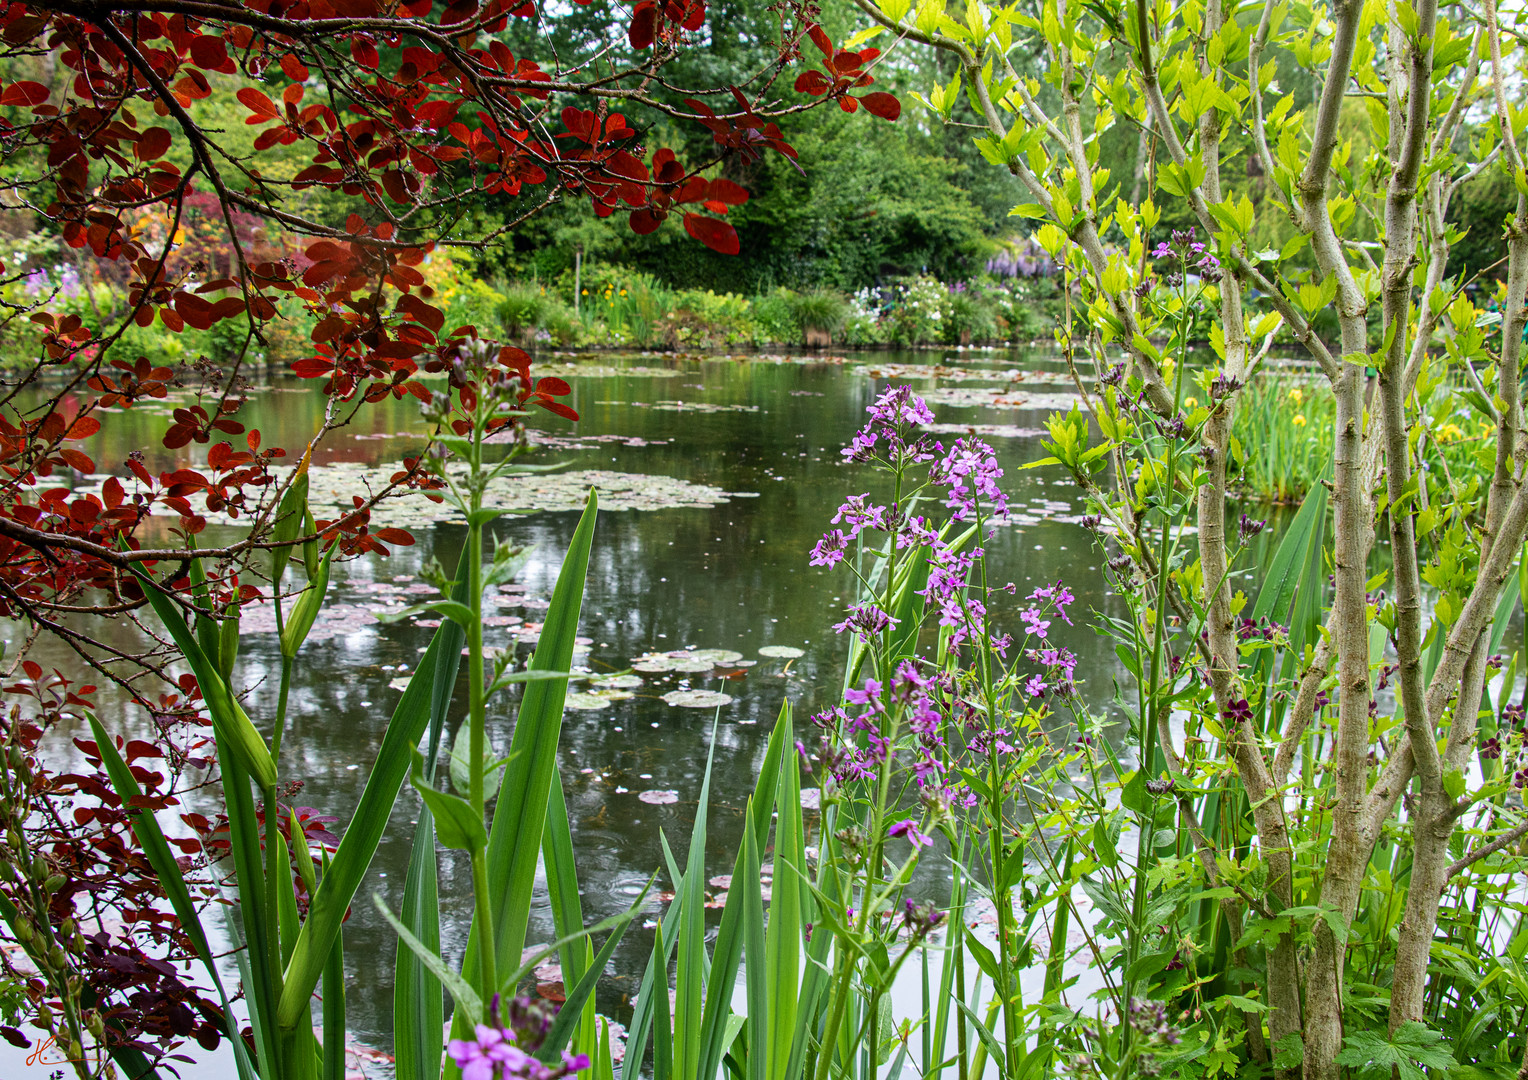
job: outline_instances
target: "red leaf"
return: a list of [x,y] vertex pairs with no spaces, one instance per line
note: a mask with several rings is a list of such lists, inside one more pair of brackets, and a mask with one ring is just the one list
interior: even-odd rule
[[571,394],[571,387],[562,379],[555,377],[545,377],[537,380],[536,391],[542,393],[560,396]]
[[45,102],[49,96],[47,86],[33,81],[22,81],[8,85],[0,95],[0,105],[9,106],[34,106]]
[[379,54],[375,46],[369,41],[359,38],[351,38],[351,50],[352,56],[356,63],[364,69],[374,71],[379,65]]
[[721,178],[710,181],[709,199],[732,205],[740,205],[748,201],[749,196],[747,190],[734,182]]
[[874,92],[860,97],[859,100],[869,112],[876,116],[889,121],[894,121],[899,118],[901,110],[900,101],[892,94],[885,92]]
[[75,420],[64,438],[75,440],[86,438],[98,432],[101,427],[100,421],[91,416],[82,416]]
[[309,77],[310,71],[294,54],[286,54],[281,58],[280,65],[282,70],[289,78],[299,82],[304,81]]
[[819,96],[828,90],[830,86],[827,80],[819,71],[810,70],[800,74],[797,78],[794,85],[795,91],[807,93],[813,96]]
[[191,58],[196,65],[207,70],[219,70],[229,59],[224,41],[219,37],[204,35],[198,37],[191,42],[190,51]]
[[140,161],[152,161],[164,155],[170,147],[172,142],[172,136],[167,129],[160,127],[153,127],[142,133],[135,146],[135,153]]
[[375,531],[374,535],[383,541],[401,546],[410,546],[414,544],[414,538],[411,533],[401,528],[385,527]]
[[89,474],[95,472],[95,464],[90,457],[79,451],[68,447],[59,449],[58,454],[73,468],[82,473]]
[[831,58],[835,51],[831,41],[819,25],[813,24],[808,29],[808,34],[824,55]]
[[633,17],[629,30],[629,41],[634,49],[644,49],[652,45],[655,39],[659,18],[659,12],[655,4],[644,4],[638,8]]
[[686,213],[684,217],[684,224],[687,232],[713,250],[723,254],[736,255],[740,250],[740,243],[735,229],[730,224],[696,214]]
[[125,497],[125,491],[119,479],[114,476],[107,479],[103,485],[102,493],[103,501],[108,509],[115,510],[121,505]]
[[645,207],[632,212],[629,219],[630,228],[639,235],[648,235],[656,231],[661,225],[663,218],[651,209]]
[[264,93],[251,87],[243,87],[236,94],[237,99],[256,115],[246,119],[246,124],[259,123],[278,117],[279,113],[271,99]]

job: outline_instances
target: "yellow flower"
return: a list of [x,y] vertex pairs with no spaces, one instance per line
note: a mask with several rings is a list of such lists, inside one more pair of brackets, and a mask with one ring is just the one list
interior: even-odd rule
[[587,296],[590,292],[586,289],[582,289],[582,295],[583,295]]
[[1300,427],[1306,426],[1306,418],[1300,414],[1296,414],[1291,421],[1295,426]]
[[1294,387],[1289,391],[1288,400],[1295,405],[1301,404],[1303,400],[1303,391],[1298,387]]
[[1437,440],[1440,444],[1449,442],[1455,439],[1462,437],[1464,433],[1458,425],[1450,423],[1443,426],[1437,433]]
[[1197,407],[1197,398],[1190,396],[1185,398],[1183,403],[1185,408],[1191,409]]
[[622,289],[621,291],[620,289],[620,296],[624,296],[623,297],[627,295],[627,291],[626,289]]

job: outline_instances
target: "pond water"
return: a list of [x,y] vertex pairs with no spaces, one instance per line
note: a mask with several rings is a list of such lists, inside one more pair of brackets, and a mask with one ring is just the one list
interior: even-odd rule
[[[500,592],[487,643],[528,652],[577,517],[569,497],[593,482],[617,494],[599,515],[580,630],[587,647],[576,660],[593,672],[622,671],[651,650],[724,649],[742,654],[725,680],[712,673],[644,674],[630,697],[565,715],[560,759],[588,920],[623,911],[662,863],[661,830],[683,857],[716,717],[710,873],[729,873],[755,771],[782,703],[790,701],[799,721],[836,701],[848,642],[831,630],[853,593],[848,573],[809,567],[807,554],[846,495],[875,489],[877,478],[838,455],[870,403],[892,381],[909,381],[927,398],[950,438],[974,424],[999,452],[1015,520],[988,545],[1002,576],[1027,590],[1062,579],[1078,594],[1074,613],[1107,608],[1100,563],[1068,478],[1053,469],[1018,470],[1043,454],[1038,431],[1050,411],[1070,401],[1070,386],[1059,363],[1041,352],[953,351],[823,358],[550,357],[537,370],[569,377],[578,423],[538,415],[533,463],[566,462],[574,482],[541,475],[514,495],[517,506],[538,499],[562,508],[502,520],[492,528],[503,540],[529,546],[532,558],[514,588]],[[464,526],[410,522],[418,543],[337,567],[327,611],[299,658],[281,770],[306,784],[296,802],[343,819],[358,797],[400,691],[392,684],[413,667],[433,631],[422,619],[378,624],[374,612],[414,601],[430,559],[454,567]],[[418,799],[406,789],[346,929],[351,1024],[358,1042],[388,1052],[394,939],[369,902],[372,891],[399,909]],[[373,406],[336,434],[314,463],[349,484],[375,468],[384,481],[401,457],[422,445],[423,426],[413,402]],[[324,402],[315,384],[277,377],[252,392],[244,421],[261,429],[265,444],[300,448],[320,422]],[[103,469],[140,449],[153,470],[204,461],[205,447],[171,453],[158,444],[165,416],[139,410],[113,419],[91,450]],[[279,657],[274,628],[251,614],[242,634],[237,679],[250,689],[249,713],[259,725],[274,709]],[[1102,705],[1118,666],[1111,645],[1078,619],[1075,627],[1052,625],[1053,638],[1078,653],[1089,698]],[[650,948],[650,930],[633,928],[598,991],[601,1011],[624,1019]],[[441,888],[446,949],[461,951],[472,892],[466,862],[442,853]],[[128,734],[145,720],[104,687],[98,700],[106,726]],[[721,691],[733,699],[719,710],[670,706],[661,695],[685,688]],[[500,749],[508,745],[515,701],[505,696],[489,709],[489,734]],[[544,891],[533,910],[530,942],[552,939]],[[123,623],[95,628],[123,646],[136,645],[136,631]],[[771,646],[802,650],[798,659],[767,656]],[[937,893],[943,873],[932,870],[924,887]],[[208,540],[237,534],[215,525]]]

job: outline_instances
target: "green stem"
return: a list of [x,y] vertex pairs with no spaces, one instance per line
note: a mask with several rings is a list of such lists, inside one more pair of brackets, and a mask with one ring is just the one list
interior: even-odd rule
[[[470,452],[469,505],[471,512],[466,542],[461,558],[468,560],[467,601],[471,614],[466,628],[469,660],[469,802],[480,817],[486,814],[485,786],[486,710],[483,657],[482,608],[482,527],[476,516],[482,507],[484,488],[482,477],[482,435],[485,425],[485,400],[480,396]],[[472,854],[472,870],[475,904],[478,916],[482,999],[486,1005],[498,991],[496,968],[496,947],[485,852],[479,850]]]
[[[277,707],[271,742],[271,753],[273,761],[278,761],[285,727],[293,665],[292,659],[282,655]],[[278,615],[278,640],[281,632],[279,628],[280,619]]]

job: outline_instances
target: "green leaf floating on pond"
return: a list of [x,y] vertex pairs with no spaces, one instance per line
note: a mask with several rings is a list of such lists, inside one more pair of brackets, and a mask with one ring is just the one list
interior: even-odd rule
[[783,659],[795,659],[804,655],[804,650],[795,647],[774,645],[776,646],[766,646],[759,649],[759,654],[765,657]]
[[729,704],[734,700],[731,695],[715,691],[691,689],[689,690],[676,690],[662,695],[662,700],[670,706],[696,709],[713,708]]
[[[496,478],[489,486],[485,502],[514,514],[582,511],[591,486],[598,493],[601,511],[641,510],[652,511],[675,508],[710,508],[729,501],[733,494],[722,489],[662,475],[645,475],[604,470],[581,470],[547,474],[513,475]],[[370,485],[381,486],[393,467],[373,468],[356,463],[337,463],[310,469],[310,503],[316,516],[334,519],[353,508],[349,495]],[[445,503],[433,503],[416,491],[386,500],[373,511],[372,525],[414,528],[462,520],[459,512]]]

